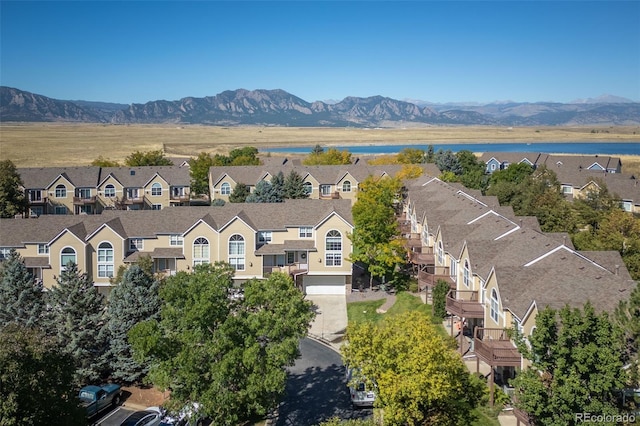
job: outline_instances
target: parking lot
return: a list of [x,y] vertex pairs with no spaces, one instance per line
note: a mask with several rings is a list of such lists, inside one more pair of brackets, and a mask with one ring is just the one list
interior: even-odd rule
[[132,413],[137,410],[136,409],[124,406],[118,406],[99,415],[97,418],[91,419],[92,423],[91,424],[95,426],[118,426]]

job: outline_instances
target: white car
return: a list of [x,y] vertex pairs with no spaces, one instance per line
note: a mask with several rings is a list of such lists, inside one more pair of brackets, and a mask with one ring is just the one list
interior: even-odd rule
[[207,424],[206,420],[198,416],[199,405],[196,401],[185,406],[178,413],[166,413],[159,424],[159,426],[201,426]]
[[155,426],[160,424],[160,421],[164,413],[162,409],[158,407],[149,407],[144,410],[135,412],[128,416],[121,424],[121,426]]
[[359,375],[357,370],[350,368],[346,368],[346,378],[352,405],[355,407],[373,407],[376,397],[376,388],[375,381],[373,384],[369,384],[363,377],[358,377]]

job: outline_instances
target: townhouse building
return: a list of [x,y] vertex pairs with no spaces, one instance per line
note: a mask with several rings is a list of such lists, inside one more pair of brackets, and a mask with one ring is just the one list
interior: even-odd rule
[[352,203],[356,200],[359,184],[370,176],[382,177],[387,176],[394,176],[402,167],[398,165],[370,166],[362,163],[349,165],[323,166],[305,166],[293,161],[282,161],[278,163],[270,161],[261,166],[215,166],[210,168],[209,177],[210,192],[212,201],[220,199],[228,203],[230,195],[238,183],[246,184],[252,192],[255,188],[255,185],[262,180],[267,181],[282,171],[285,179],[293,170],[301,176],[310,199],[349,199]]
[[117,209],[122,210],[158,210],[169,206],[188,205],[190,198],[190,175],[188,167],[163,166],[145,167],[89,167],[18,168],[29,204],[28,215],[36,217],[42,215],[61,215],[98,214],[105,210]]
[[604,183],[612,194],[618,197],[621,208],[630,213],[640,214],[640,187],[637,182],[638,176],[623,173],[622,162],[619,157],[603,156],[554,155],[539,153],[486,153],[481,156],[481,160],[486,163],[486,172],[490,173],[507,168],[511,164],[525,163],[535,168],[544,165],[555,173],[560,183],[564,196],[569,199],[582,198],[586,197],[589,191],[596,190]]
[[350,200],[288,200],[283,203],[261,204],[229,204],[219,207],[170,207],[158,211],[150,210],[137,212],[122,210],[105,210],[99,215],[44,215],[37,218],[0,220],[0,261],[14,248],[24,259],[26,265],[36,278],[42,280],[46,289],[56,285],[56,278],[66,267],[69,261],[76,263],[81,271],[88,274],[102,293],[108,294],[113,285],[111,281],[121,266],[134,262],[142,256],[148,256],[152,259],[155,272],[169,275],[188,270],[199,264],[223,261],[230,263],[235,270],[234,279],[238,282],[253,278],[264,278],[274,271],[281,271],[290,274],[299,288],[308,294],[344,294],[351,289],[352,264],[347,260],[353,248],[347,235],[353,231]]
[[409,184],[400,225],[407,238],[407,246],[420,288],[429,294],[440,280],[450,285],[445,307],[451,315],[451,331],[453,335],[453,317],[468,325],[467,332],[459,335],[461,352],[464,347],[476,360],[478,369],[480,361],[487,364],[491,370],[490,385],[495,382],[508,388],[508,379],[514,377],[518,369],[527,367],[528,363],[517,350],[508,329],[518,329],[526,338],[534,332],[537,312],[547,307],[559,309],[565,306],[582,307],[589,300],[598,311],[612,312],[621,300],[627,299],[636,284],[625,267],[620,255],[617,251],[583,252],[575,250],[568,235],[561,233],[541,233],[536,218],[516,217],[511,209],[500,207],[493,197],[474,196],[467,191],[445,183],[436,178],[426,176]]

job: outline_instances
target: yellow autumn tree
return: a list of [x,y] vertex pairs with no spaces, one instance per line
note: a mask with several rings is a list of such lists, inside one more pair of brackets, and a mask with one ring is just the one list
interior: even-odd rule
[[423,173],[423,169],[420,165],[414,164],[404,164],[401,168],[396,174],[395,177],[401,180],[414,179],[420,177]]
[[381,409],[384,425],[407,425],[411,426],[426,425],[448,425],[471,424],[471,412],[478,403],[486,387],[481,381],[470,375],[462,360],[455,350],[455,344],[450,338],[439,335],[427,315],[419,312],[408,312],[403,314],[387,317],[380,324],[364,323],[351,323],[347,329],[347,344],[341,349],[345,365],[358,369],[366,380],[374,381],[377,385],[376,407]]

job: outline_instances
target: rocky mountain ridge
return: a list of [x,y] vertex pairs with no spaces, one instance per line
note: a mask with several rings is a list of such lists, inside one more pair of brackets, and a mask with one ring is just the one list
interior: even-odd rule
[[547,102],[531,103],[504,102],[484,105],[468,104],[430,104],[422,107],[414,103],[380,96],[366,97],[348,97],[336,103],[308,102],[283,90],[251,90],[239,89],[201,98],[187,97],[173,101],[161,100],[128,105],[99,102],[59,100],[9,87],[0,86],[0,120],[4,122],[12,121],[29,122],[68,122],[134,124],[163,123],[221,125],[231,126],[241,125],[304,126],[337,127],[399,127],[411,125],[503,125],[507,126],[602,125],[640,125],[640,103],[622,101],[618,98],[612,97],[616,102],[584,102],[568,104]]

